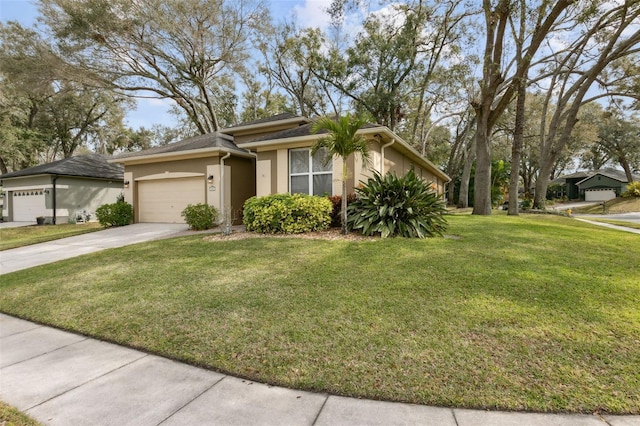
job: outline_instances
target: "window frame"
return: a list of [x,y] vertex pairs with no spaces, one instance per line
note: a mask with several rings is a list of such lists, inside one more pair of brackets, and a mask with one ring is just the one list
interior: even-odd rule
[[[288,154],[288,179],[289,193],[294,194],[291,190],[292,186],[292,177],[307,176],[308,182],[308,195],[313,195],[314,190],[313,181],[314,176],[323,175],[328,175],[333,177],[333,158],[329,162],[330,170],[326,171],[321,171],[313,172],[313,157],[311,154],[311,148],[295,148],[293,149],[289,149]],[[292,152],[301,152],[306,150],[307,154],[307,161],[308,171],[300,173],[293,173],[291,169]],[[333,195],[333,184],[332,186],[333,178],[331,180],[329,195]],[[328,156],[326,148],[322,148],[317,153],[324,151]]]

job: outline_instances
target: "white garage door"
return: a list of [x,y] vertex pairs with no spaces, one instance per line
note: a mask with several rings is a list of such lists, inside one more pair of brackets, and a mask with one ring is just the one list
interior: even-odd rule
[[615,190],[611,189],[592,189],[590,190],[585,190],[585,201],[605,201],[616,198]]
[[183,178],[141,181],[138,182],[138,196],[139,222],[176,223],[184,223],[184,219],[181,215],[182,210],[189,204],[205,203],[205,181],[203,177],[197,177],[195,178]]
[[47,212],[45,202],[45,196],[46,196],[42,190],[34,190],[28,191],[15,191],[12,198],[13,204],[13,221],[22,221],[35,222],[37,216],[46,216]]

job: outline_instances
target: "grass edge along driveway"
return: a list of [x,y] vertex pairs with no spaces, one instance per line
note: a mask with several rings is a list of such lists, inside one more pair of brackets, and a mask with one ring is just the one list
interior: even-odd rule
[[456,237],[424,240],[324,241],[293,238],[266,238],[228,241],[210,240],[197,236],[151,242],[103,252],[6,275],[0,285],[0,305],[4,312],[256,381],[333,394],[443,406],[552,412],[640,414],[640,270],[637,262],[640,240],[636,236],[556,216],[488,216],[452,216],[449,234]]
[[10,228],[4,228],[0,229],[0,251],[59,239],[101,230],[105,229],[96,222],[90,222],[82,224],[68,224],[33,226]]

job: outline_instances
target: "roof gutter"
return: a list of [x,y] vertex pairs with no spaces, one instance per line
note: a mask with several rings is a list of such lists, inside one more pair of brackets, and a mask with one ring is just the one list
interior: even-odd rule
[[166,152],[154,154],[130,156],[119,158],[118,157],[107,160],[110,163],[120,163],[125,164],[130,162],[139,161],[152,160],[156,159],[165,160],[174,157],[192,156],[196,157],[200,154],[215,153],[229,153],[233,152],[234,155],[247,158],[255,158],[255,154],[250,152],[234,151],[229,151],[216,147],[214,148],[207,148],[170,152]]

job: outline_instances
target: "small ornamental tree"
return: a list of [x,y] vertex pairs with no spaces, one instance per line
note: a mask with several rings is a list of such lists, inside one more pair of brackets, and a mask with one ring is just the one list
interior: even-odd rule
[[360,155],[364,163],[369,163],[370,159],[370,155],[365,137],[356,133],[367,122],[360,118],[348,114],[336,119],[324,117],[317,120],[312,127],[312,132],[317,133],[321,131],[328,131],[327,136],[321,138],[312,147],[311,154],[313,155],[320,149],[325,148],[329,154],[327,161],[331,161],[332,157],[341,157],[343,161],[342,180],[342,233],[347,234],[347,180],[349,175],[349,171],[347,165],[347,160],[350,155]]
[[398,177],[394,174],[387,173],[384,177],[375,171],[373,176],[362,188],[356,188],[356,201],[349,205],[349,211],[348,224],[350,229],[359,231],[363,234],[369,236],[378,234],[382,237],[397,236],[419,238],[442,236],[447,227],[445,203],[428,184],[416,176],[412,168],[404,177]]

